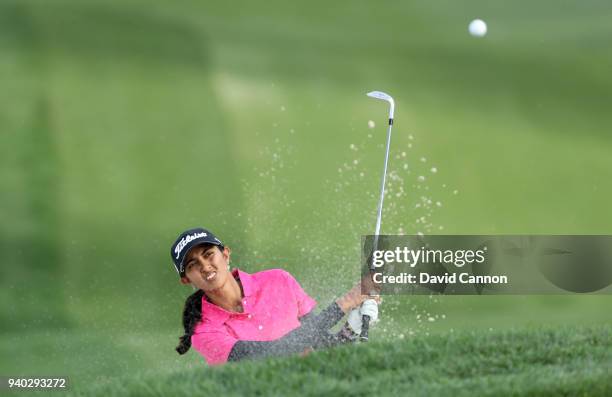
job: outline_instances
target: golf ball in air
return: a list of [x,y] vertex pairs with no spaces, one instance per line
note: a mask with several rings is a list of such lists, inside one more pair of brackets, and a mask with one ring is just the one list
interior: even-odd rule
[[470,34],[475,37],[482,37],[486,35],[487,31],[487,26],[485,22],[483,20],[479,19],[474,19],[476,20],[471,21],[468,28]]
[[375,127],[375,122],[371,120],[369,120],[368,123],[368,127],[371,129]]

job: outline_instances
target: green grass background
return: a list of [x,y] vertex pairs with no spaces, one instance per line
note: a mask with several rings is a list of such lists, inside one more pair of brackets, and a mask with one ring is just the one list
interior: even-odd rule
[[[363,346],[345,346],[331,351],[314,353],[305,358],[298,357],[273,359],[265,363],[238,363],[208,370],[204,377],[199,369],[166,369],[155,372],[155,382],[151,374],[127,375],[89,388],[86,395],[189,395],[207,393],[235,396],[246,395],[365,395],[474,396],[525,395],[549,396],[568,395],[608,395],[612,390],[608,365],[612,359],[610,328],[566,328],[554,330],[543,328],[530,331],[508,331],[492,334],[476,332],[430,337],[417,337],[410,341],[376,342]],[[73,395],[84,395],[77,390]]]
[[[374,88],[392,93],[397,104],[390,168],[392,174],[383,217],[383,232],[472,234],[611,234],[612,159],[611,65],[612,5],[604,1],[489,2],[485,1],[285,2],[18,1],[0,2],[0,287],[0,375],[64,373],[80,386],[128,373],[201,367],[203,361],[194,353],[181,358],[172,350],[181,332],[180,311],[189,289],[178,284],[169,256],[169,244],[182,229],[200,224],[212,228],[233,251],[232,264],[250,272],[278,266],[291,271],[311,295],[324,304],[348,288],[358,275],[360,236],[373,232],[378,185],[384,152],[385,107],[363,95]],[[524,297],[388,297],[383,306],[383,320],[372,336],[380,341],[417,338],[463,330],[486,332],[549,326],[610,324],[610,296]],[[465,30],[469,21],[477,16],[487,21],[490,31],[484,40],[470,37]],[[419,207],[423,197],[434,204]]]

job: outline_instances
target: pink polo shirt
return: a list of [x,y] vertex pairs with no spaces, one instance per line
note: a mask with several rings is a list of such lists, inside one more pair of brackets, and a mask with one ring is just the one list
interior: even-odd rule
[[316,301],[306,294],[297,281],[286,271],[279,269],[272,269],[251,274],[235,269],[231,272],[234,276],[238,275],[243,288],[244,296],[242,303],[243,313],[230,312],[209,302],[203,296],[202,303],[202,320],[196,326],[191,339],[193,347],[203,355],[209,365],[213,365],[225,363],[234,345],[238,340],[261,341],[268,341],[278,339],[294,329],[300,326],[299,318],[309,313],[316,305]]

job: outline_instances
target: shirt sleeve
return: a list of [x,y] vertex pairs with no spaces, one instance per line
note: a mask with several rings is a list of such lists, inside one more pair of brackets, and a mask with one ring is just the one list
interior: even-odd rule
[[283,273],[287,281],[289,287],[296,299],[298,307],[298,318],[302,317],[307,314],[311,312],[313,308],[317,305],[317,302],[312,298],[304,291],[300,285],[290,273],[284,271]]
[[310,315],[305,317],[300,326],[279,339],[271,341],[252,341],[240,340],[235,343],[228,357],[228,361],[238,361],[244,359],[254,359],[298,353],[309,347],[321,348],[334,346],[342,342],[340,340],[326,331],[335,325],[344,315],[344,313],[335,301],[327,308],[317,315]]
[[221,327],[212,330],[208,330],[204,332],[196,333],[192,336],[192,345],[205,359],[208,365],[217,365],[227,362],[229,354],[237,341],[238,340],[223,328]]

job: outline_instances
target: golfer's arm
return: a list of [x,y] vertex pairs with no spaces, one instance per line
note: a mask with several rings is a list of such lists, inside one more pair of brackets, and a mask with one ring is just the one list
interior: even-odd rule
[[335,301],[318,315],[308,315],[301,318],[301,326],[293,330],[284,336],[274,341],[246,341],[240,340],[235,343],[228,357],[228,361],[236,361],[244,359],[251,359],[282,355],[293,354],[303,352],[306,348],[316,346],[326,345],[329,338],[328,330],[341,320],[345,313]]

